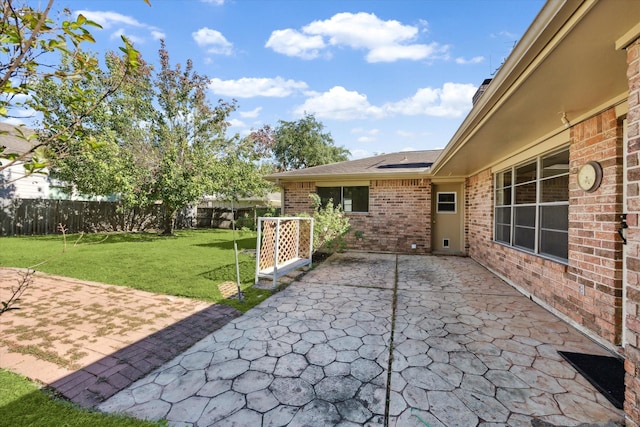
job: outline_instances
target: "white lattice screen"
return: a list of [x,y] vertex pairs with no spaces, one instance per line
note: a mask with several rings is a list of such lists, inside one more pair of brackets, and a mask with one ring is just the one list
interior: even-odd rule
[[275,286],[277,278],[292,270],[311,264],[313,237],[313,219],[304,217],[259,217],[258,222],[258,238],[256,248],[256,284],[260,277],[272,278]]

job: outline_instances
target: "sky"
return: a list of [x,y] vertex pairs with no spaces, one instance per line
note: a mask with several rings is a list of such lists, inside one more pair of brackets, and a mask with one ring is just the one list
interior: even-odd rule
[[539,12],[545,1],[538,0],[150,0],[150,6],[142,0],[56,0],[56,9],[67,8],[101,24],[102,29],[91,29],[97,43],[87,46],[103,59],[105,50],[116,50],[121,44],[120,35],[127,35],[146,61],[157,64],[161,39],[165,41],[172,65],[193,60],[194,70],[210,79],[209,98],[214,104],[218,99],[237,100],[238,108],[232,115],[230,131],[244,136],[266,124],[276,127],[280,120],[294,121],[313,113],[334,139],[334,144],[349,149],[352,159],[393,152],[444,148],[471,108],[471,99],[483,80],[492,77]]

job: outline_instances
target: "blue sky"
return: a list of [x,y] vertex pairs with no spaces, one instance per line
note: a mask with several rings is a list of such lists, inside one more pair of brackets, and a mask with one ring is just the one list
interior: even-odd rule
[[103,26],[102,30],[93,30],[97,43],[90,48],[98,52],[117,49],[120,33],[128,36],[147,61],[157,63],[160,39],[164,39],[173,64],[192,59],[196,71],[211,78],[210,99],[237,99],[239,107],[232,117],[232,131],[243,135],[266,124],[277,125],[278,120],[298,120],[305,113],[313,113],[332,135],[336,144],[350,150],[353,158],[406,150],[436,149],[444,147],[471,108],[471,98],[483,80],[490,78],[526,30],[544,4],[543,0],[394,0],[376,1],[354,0],[151,0],[151,7],[142,0],[119,0],[101,1],[57,0],[56,7],[79,11]]

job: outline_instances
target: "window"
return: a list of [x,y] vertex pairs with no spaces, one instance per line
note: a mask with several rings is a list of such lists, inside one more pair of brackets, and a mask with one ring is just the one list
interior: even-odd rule
[[437,213],[456,213],[456,192],[438,192],[437,195]]
[[345,212],[360,212],[364,213],[368,212],[369,202],[369,186],[354,186],[350,187],[318,187],[317,192],[324,206],[330,199],[333,201],[334,206],[341,206]]
[[566,261],[568,257],[569,151],[565,150],[542,156],[500,172],[495,175],[494,240],[512,246],[535,253]]

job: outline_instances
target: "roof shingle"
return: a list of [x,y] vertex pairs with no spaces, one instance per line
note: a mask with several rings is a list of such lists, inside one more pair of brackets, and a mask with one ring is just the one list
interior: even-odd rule
[[264,178],[271,181],[280,180],[310,178],[351,177],[355,178],[373,175],[415,175],[428,173],[432,164],[443,150],[424,150],[422,151],[411,151],[391,153],[355,160],[339,162],[320,166],[288,171],[268,175]]

